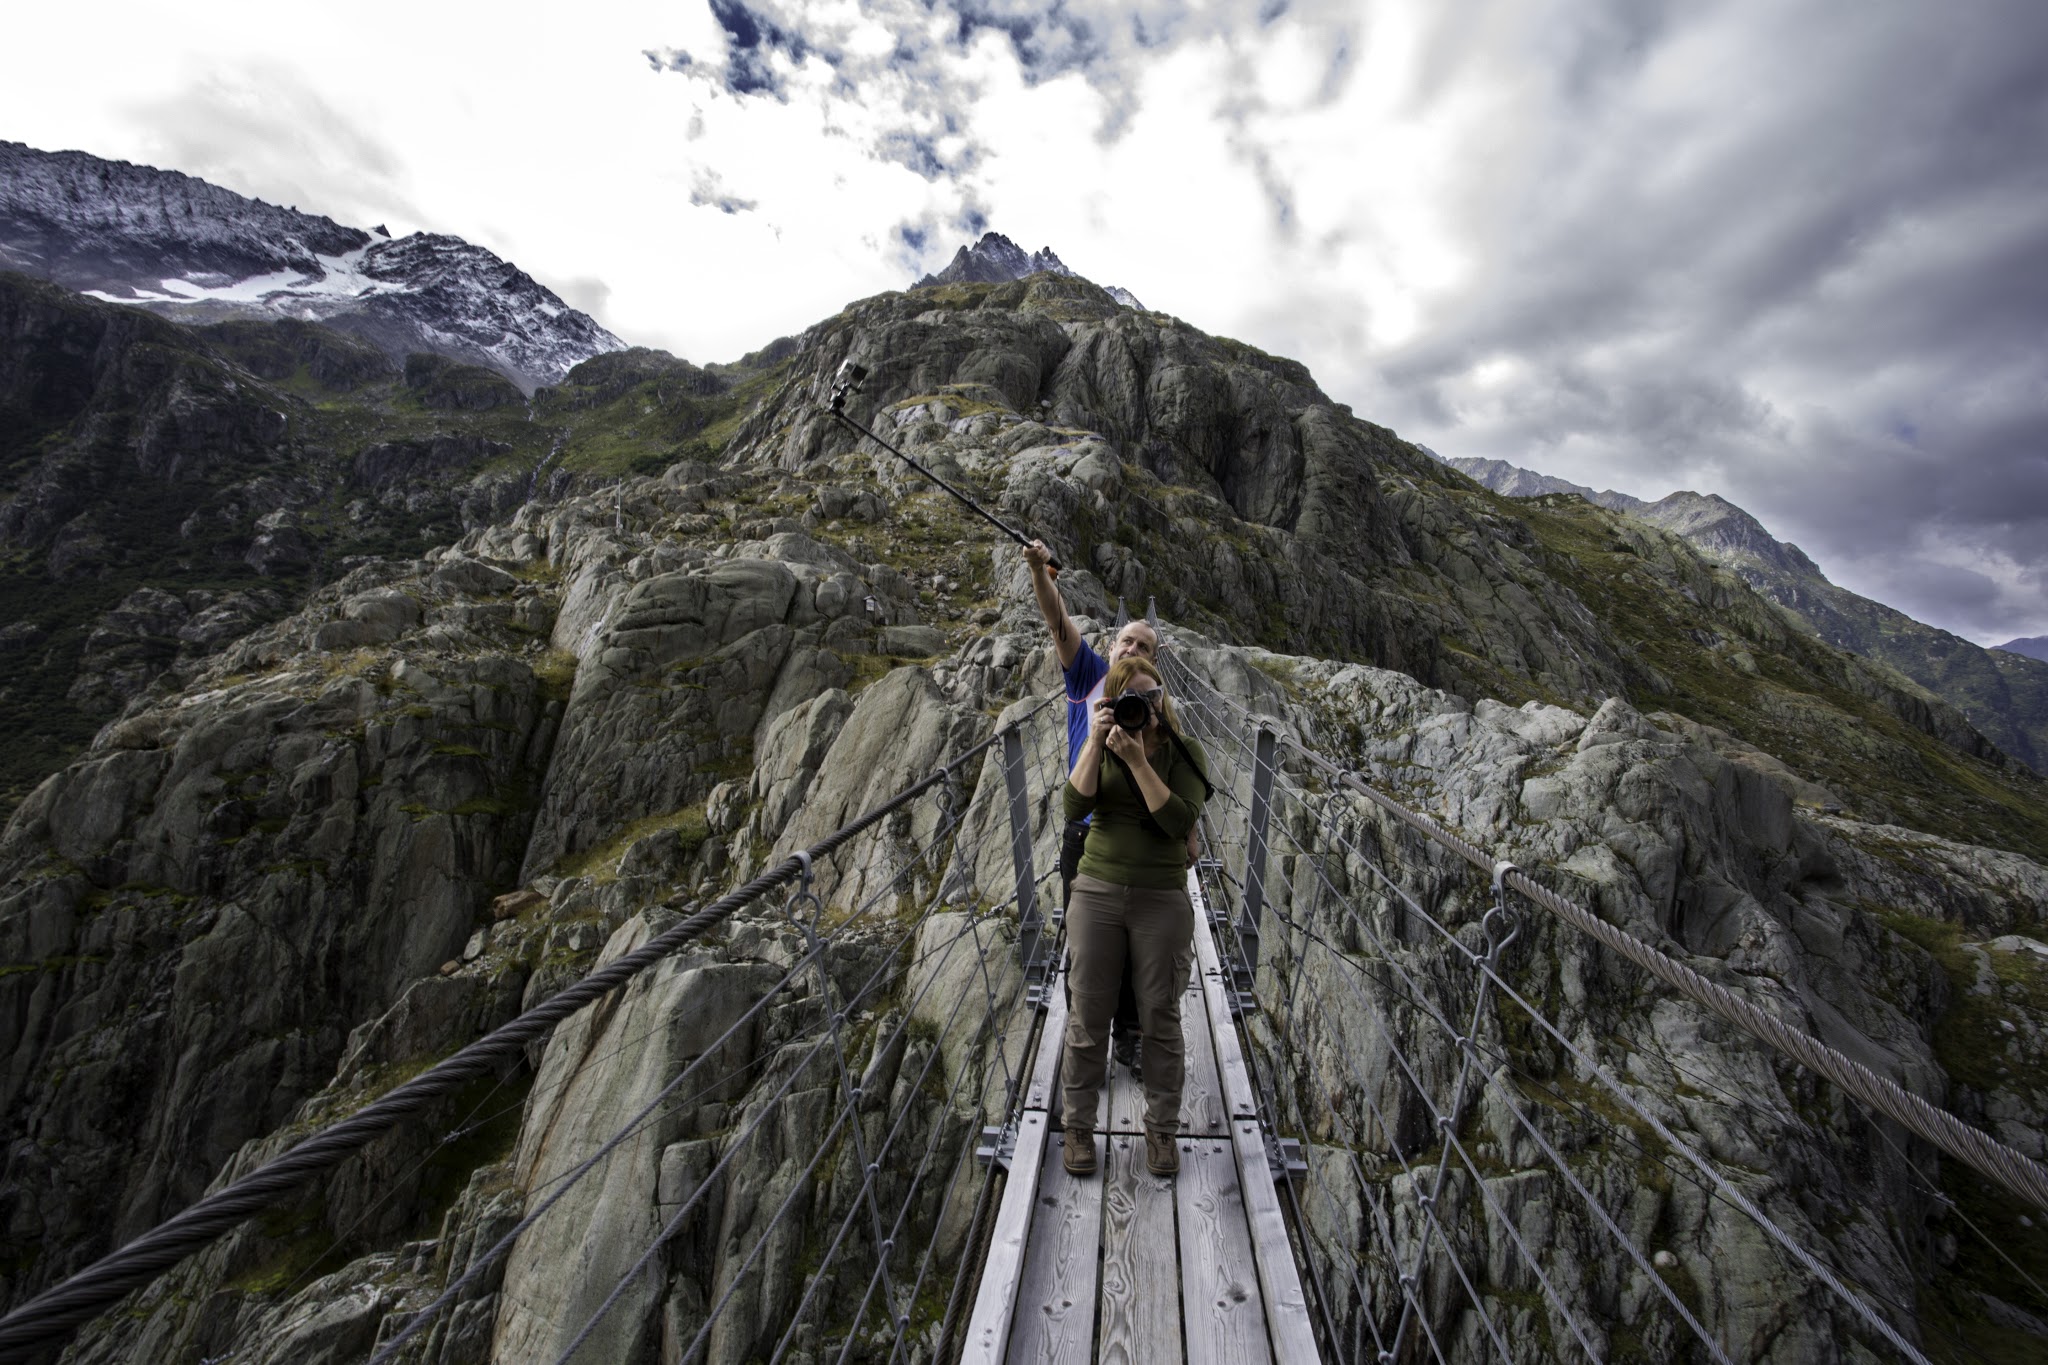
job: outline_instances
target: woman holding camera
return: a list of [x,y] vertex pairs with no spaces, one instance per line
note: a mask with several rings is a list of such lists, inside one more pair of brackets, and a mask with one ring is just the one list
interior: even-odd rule
[[1091,716],[1090,736],[1074,764],[1064,796],[1067,820],[1092,815],[1067,914],[1070,1004],[1063,1065],[1064,1160],[1067,1171],[1082,1176],[1097,1170],[1094,1128],[1107,1062],[1110,1028],[1126,957],[1131,965],[1142,1029],[1147,1165],[1154,1174],[1170,1176],[1178,1171],[1177,1131],[1184,1072],[1180,1004],[1189,979],[1193,942],[1193,910],[1185,889],[1187,838],[1207,797],[1206,760],[1196,743],[1180,735],[1157,667],[1141,657],[1126,657],[1112,668]]

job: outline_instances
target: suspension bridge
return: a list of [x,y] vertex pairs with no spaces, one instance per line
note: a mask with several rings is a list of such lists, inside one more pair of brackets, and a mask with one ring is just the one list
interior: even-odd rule
[[[2048,1171],[1644,941],[1630,936],[1314,749],[1281,715],[1219,689],[1199,658],[1165,650],[1161,661],[1185,726],[1205,744],[1217,793],[1203,815],[1203,856],[1187,874],[1198,948],[1182,1011],[1189,1063],[1176,1179],[1145,1171],[1138,1087],[1116,1066],[1096,1126],[1100,1174],[1076,1180],[1063,1169],[1057,1098],[1065,999],[1062,924],[1052,901],[1066,742],[1058,698],[1024,699],[936,770],[711,904],[670,906],[663,928],[584,979],[0,1319],[0,1360],[36,1360],[241,1222],[288,1198],[359,1149],[582,1019],[582,1066],[644,1049],[659,1028],[625,1007],[688,946],[729,932],[736,915],[783,928],[797,947],[718,1036],[701,1041],[588,1148],[528,1162],[520,1215],[493,1238],[422,1244],[428,1284],[385,1313],[367,1357],[375,1363],[456,1360],[464,1321],[538,1321],[518,1360],[1410,1362],[1756,1358],[1787,1321],[1762,1326],[1714,1264],[1687,1264],[1657,1245],[1657,1205],[1678,1190],[1719,1229],[1740,1221],[1802,1287],[1799,1307],[1839,1359],[1929,1360],[1915,1309],[1843,1266],[1757,1174],[1717,1160],[1673,1131],[1671,1102],[1546,1013],[1536,955],[1584,934],[1708,1016],[1840,1087],[1886,1143],[1925,1143],[2047,1210]],[[570,1192],[649,1151],[659,1157],[639,1243],[586,1251],[543,1302],[514,1301],[505,1266],[555,1221],[589,1215]],[[681,1123],[710,1093],[745,1095],[685,1172]],[[843,899],[826,873],[837,859],[887,844],[886,871]],[[1597,1247],[1561,1246],[1564,1226],[1591,1228]],[[769,1183],[741,1178],[751,1161],[779,1171]]]

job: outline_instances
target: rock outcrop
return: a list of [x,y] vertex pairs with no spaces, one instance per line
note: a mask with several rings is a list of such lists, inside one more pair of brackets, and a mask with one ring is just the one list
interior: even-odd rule
[[1890,667],[1948,705],[2009,754],[2039,771],[2048,771],[2048,666],[2020,640],[1989,650],[1834,585],[1799,547],[1775,539],[1753,516],[1718,496],[1682,491],[1650,503],[1610,490],[1600,492],[1494,460],[1455,458],[1446,462],[1497,492],[1518,498],[1570,493],[1680,536],[1711,560],[1725,566],[1827,643]]
[[[1155,597],[1177,657],[1219,690],[1748,997],[2016,1143],[2039,1142],[2048,1086],[2031,1050],[2048,1024],[2039,792],[1953,714],[1806,634],[1676,537],[1571,508],[1513,508],[1324,397],[1301,367],[1115,304],[1086,281],[1039,275],[1024,283],[945,286],[856,303],[751,378],[621,358],[534,406],[660,428],[661,472],[550,492],[539,477],[428,553],[369,555],[243,630],[188,648],[182,633],[221,603],[132,586],[108,604],[95,684],[121,696],[135,670],[174,660],[22,802],[0,836],[0,1302],[15,1304],[123,1238],[270,1157],[917,778],[947,769],[942,786],[816,868],[817,911],[766,901],[562,1025],[526,1058],[370,1145],[291,1206],[251,1222],[88,1327],[69,1359],[358,1360],[470,1267],[632,1115],[640,1125],[406,1351],[414,1362],[553,1358],[664,1227],[676,1226],[594,1339],[607,1359],[683,1348],[730,1289],[704,1354],[723,1363],[837,1343],[877,1263],[855,1143],[830,1135],[843,1089],[818,1038],[842,1029],[865,1142],[900,1117],[909,1146],[957,1152],[996,1117],[1024,1035],[985,1030],[1021,993],[1006,914],[1007,807],[996,759],[948,765],[1058,683],[1014,548],[817,413],[815,387],[854,351],[874,370],[856,414],[1057,547],[1068,601],[1090,630]],[[1529,917],[1507,969],[1515,988],[1771,1214],[1924,1336],[2026,1319],[2026,1292],[1981,1267],[1965,1218],[2030,1267],[2048,1257],[2040,1231],[1887,1127],[1557,926]],[[1500,1008],[1501,1084],[1543,1109],[1564,1158],[1738,1357],[1783,1362],[1863,1358],[1841,1307],[1587,1087],[1559,1043]],[[1254,1040],[1294,1078],[1294,1117],[1325,1190],[1303,1232],[1392,1300],[1389,1264],[1358,1264],[1375,1198],[1414,1208],[1398,1162],[1349,1164],[1376,1111],[1417,1151],[1430,1122],[1383,1045],[1390,1029],[1430,1085],[1454,1075],[1460,1053],[1407,985],[1361,1004],[1299,936],[1273,932],[1259,996],[1315,987],[1329,1008],[1254,1024]],[[1467,1009],[1472,981],[1393,897],[1369,892],[1375,863],[1457,933],[1484,912],[1487,889],[1360,802],[1327,815],[1284,807],[1273,903],[1294,922]],[[1555,1281],[1613,1354],[1678,1352],[1671,1321],[1490,1089],[1469,1122],[1489,1195],[1535,1229]],[[972,1160],[926,1180],[893,1163],[874,1177],[941,1265],[965,1252]],[[1550,1329],[1498,1225],[1474,1212],[1473,1266],[1532,1361]],[[345,451],[355,498],[421,496],[403,472],[438,449],[383,431]],[[1050,866],[1060,737],[1037,737],[1036,858]],[[807,1260],[845,1224],[854,1249],[800,1315]],[[1323,870],[1360,908],[1325,897],[1298,850],[1346,838]],[[840,931],[820,968],[796,912]],[[434,420],[519,423],[514,412],[449,408]],[[1451,1341],[1478,1330],[1434,1300]],[[941,1309],[918,1300],[919,1350]],[[757,1268],[744,1258],[786,1204]]]

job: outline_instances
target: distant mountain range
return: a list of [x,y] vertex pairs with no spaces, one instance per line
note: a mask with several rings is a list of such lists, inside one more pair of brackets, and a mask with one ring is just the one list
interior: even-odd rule
[[1680,491],[1651,503],[1612,490],[1600,491],[1496,460],[1437,456],[1494,492],[1517,498],[1568,493],[1684,538],[1709,558],[1730,569],[1828,643],[1889,666],[1960,710],[1993,742],[2038,771],[2048,771],[2048,637],[2015,640],[1989,650],[1832,584],[1809,556],[1792,544],[1775,539],[1753,515],[1717,495]]
[[[1075,277],[1077,273],[1067,266],[1049,246],[1029,254],[1003,234],[989,231],[971,246],[961,246],[948,266],[939,272],[922,277],[910,287],[921,288],[958,283],[997,283],[1022,279],[1042,272]],[[1122,306],[1142,311],[1144,306],[1130,291],[1116,286],[1103,286],[1106,292]]]
[[422,351],[497,370],[527,391],[560,381],[575,364],[626,344],[508,262],[455,236],[421,233],[394,240],[380,227],[370,232],[235,193],[190,176],[72,152],[45,153],[14,142],[0,142],[0,269],[17,270],[109,301],[138,306],[190,324],[242,319],[315,321],[355,334],[397,360]]

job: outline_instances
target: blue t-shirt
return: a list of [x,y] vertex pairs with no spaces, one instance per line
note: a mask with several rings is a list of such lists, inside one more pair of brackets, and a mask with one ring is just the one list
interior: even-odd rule
[[1087,741],[1090,732],[1092,703],[1099,698],[1109,669],[1108,663],[1084,640],[1079,642],[1073,661],[1064,671],[1066,694],[1068,704],[1067,721],[1069,740],[1069,767],[1070,773]]

